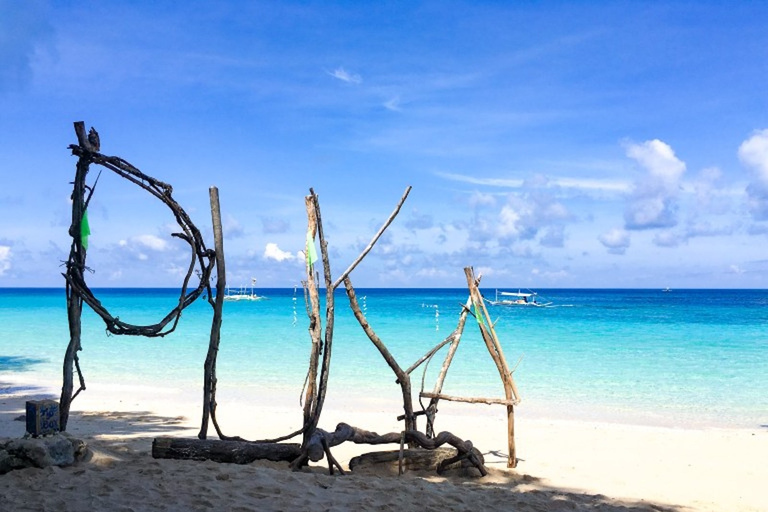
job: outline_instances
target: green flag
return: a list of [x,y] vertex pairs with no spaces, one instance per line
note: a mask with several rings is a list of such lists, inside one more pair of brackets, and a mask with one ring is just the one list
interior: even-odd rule
[[88,238],[91,233],[88,218],[87,209],[83,213],[81,224],[81,244],[84,249],[88,250]]
[[315,245],[313,236],[309,230],[307,234],[306,247],[306,252],[305,250],[307,265],[311,267],[318,259]]
[[481,311],[477,304],[477,303],[474,304],[475,315],[477,320],[479,324],[483,326],[485,325]]

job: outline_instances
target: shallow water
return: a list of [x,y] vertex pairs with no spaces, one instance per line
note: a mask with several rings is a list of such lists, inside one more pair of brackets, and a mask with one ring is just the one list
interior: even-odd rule
[[[765,290],[675,290],[667,294],[658,290],[540,290],[540,301],[553,301],[550,308],[488,306],[523,400],[517,414],[576,419],[593,419],[670,426],[719,426],[754,427],[768,423],[768,294]],[[304,381],[309,355],[308,323],[302,290],[268,289],[258,291],[269,299],[256,302],[226,302],[218,364],[219,385],[244,392],[299,392]],[[78,356],[87,382],[120,382],[130,386],[200,388],[210,333],[212,308],[200,299],[184,312],[177,331],[161,339],[107,335],[102,320],[86,307],[83,314],[83,349]],[[0,289],[0,382],[8,382],[21,372],[47,382],[61,383],[61,364],[68,340],[65,297],[62,289]],[[453,332],[468,291],[463,289],[359,289],[356,293],[370,324],[404,369]],[[399,394],[393,374],[352,315],[344,291],[336,293],[336,315],[329,393],[371,396]],[[474,319],[469,320],[443,391],[455,395],[504,397],[498,373],[486,350]],[[113,316],[134,324],[154,324],[176,305],[177,291],[161,289],[103,289],[94,291]],[[430,363],[412,373],[413,387],[431,390],[445,353],[444,348]],[[492,298],[495,290],[484,290],[486,297]]]

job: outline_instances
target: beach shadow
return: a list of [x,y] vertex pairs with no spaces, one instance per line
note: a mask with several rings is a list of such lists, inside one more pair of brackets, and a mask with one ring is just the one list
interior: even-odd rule
[[[479,473],[473,478],[467,478],[467,473],[452,469],[444,474],[445,479],[455,485],[470,486],[482,495],[489,493],[488,500],[494,500],[502,496],[510,505],[510,510],[515,510],[517,505],[523,510],[531,506],[531,501],[535,502],[535,510],[559,511],[586,510],[597,512],[683,512],[688,507],[656,503],[646,501],[613,498],[600,494],[591,494],[572,489],[561,488],[547,483],[540,478],[526,473],[520,469],[506,469],[507,453],[501,450],[492,450],[483,453],[488,476],[480,478]],[[429,472],[420,472],[418,476],[430,480]],[[518,458],[518,462],[525,462]]]
[[26,409],[26,401],[45,400],[47,399],[58,400],[59,396],[54,396],[48,389],[32,385],[21,385],[4,381],[0,381],[0,437],[22,437],[26,432],[26,425],[25,421]]
[[16,356],[4,356],[0,355],[0,371],[26,371],[30,369],[35,365],[46,362],[42,359]]
[[151,438],[157,436],[164,436],[176,434],[189,429],[186,418],[182,416],[162,416],[146,411],[90,411],[86,412],[71,412],[67,430],[71,434],[77,436],[81,432],[98,439],[100,436],[141,437]]

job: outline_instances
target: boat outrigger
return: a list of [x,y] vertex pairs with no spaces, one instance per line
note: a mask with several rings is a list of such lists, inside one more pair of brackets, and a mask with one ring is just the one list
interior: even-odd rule
[[241,287],[238,291],[232,293],[228,287],[224,296],[224,301],[254,301],[263,300],[267,298],[267,297],[257,295],[254,291],[254,287],[256,282],[256,278],[252,278],[250,291],[247,291],[245,287]]
[[550,302],[543,303],[538,301],[537,294],[536,292],[532,292],[526,293],[518,291],[519,292],[507,292],[496,290],[496,295],[495,300],[486,299],[491,305],[514,306],[525,306],[544,307],[553,304]]

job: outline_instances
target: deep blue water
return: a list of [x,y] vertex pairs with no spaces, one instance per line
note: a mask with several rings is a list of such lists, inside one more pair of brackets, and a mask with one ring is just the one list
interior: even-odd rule
[[[768,422],[768,290],[600,290],[538,290],[540,302],[551,301],[553,307],[539,308],[488,306],[507,359],[523,398],[518,414],[574,418],[593,418],[661,425],[712,425],[754,427]],[[259,289],[269,300],[225,303],[218,367],[219,384],[261,392],[273,389],[299,390],[303,383],[309,355],[308,325],[302,289]],[[213,309],[200,299],[185,311],[177,331],[161,339],[107,336],[102,320],[86,307],[83,316],[83,350],[79,356],[86,379],[94,382],[115,380],[129,384],[200,387]],[[11,381],[18,371],[60,383],[61,364],[68,339],[65,298],[63,289],[0,289],[0,383]],[[452,332],[467,296],[467,289],[358,289],[357,296],[371,325],[404,369]],[[350,393],[370,396],[399,394],[392,372],[352,316],[344,290],[336,293],[336,317],[329,393]],[[469,320],[443,391],[450,394],[504,397],[497,372],[482,342],[474,319]],[[113,315],[133,324],[155,324],[172,308],[179,296],[169,289],[101,289],[94,292]],[[445,353],[445,348],[433,358],[424,376],[421,368],[412,374],[414,388],[431,389]],[[484,289],[485,296],[493,299],[494,289]]]

